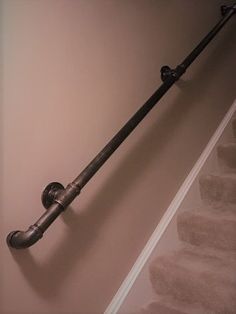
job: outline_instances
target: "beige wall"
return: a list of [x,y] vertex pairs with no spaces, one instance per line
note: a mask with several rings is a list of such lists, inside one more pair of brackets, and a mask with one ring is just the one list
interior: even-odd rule
[[220,0],[173,0],[167,1],[133,0],[3,0],[3,89],[1,123],[2,138],[1,155],[3,159],[1,173],[1,235],[0,258],[2,264],[0,270],[0,314],[102,313],[137,257],[182,182],[235,97],[235,56],[236,50],[235,19],[231,21],[207,50],[195,63],[181,81],[177,83],[167,95],[86,187],[72,206],[48,231],[40,242],[29,250],[21,251],[10,251],[5,244],[5,236],[11,230],[26,229],[44,210],[40,202],[40,195],[44,186],[51,181],[59,181],[65,184],[72,180],[105,144],[130,116],[160,84],[159,69],[164,64],[177,65],[218,19]]

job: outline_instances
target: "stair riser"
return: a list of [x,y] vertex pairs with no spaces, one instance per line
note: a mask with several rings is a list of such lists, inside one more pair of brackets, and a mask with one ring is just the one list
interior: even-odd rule
[[224,172],[236,172],[236,145],[235,143],[231,143],[229,144],[221,145],[217,147],[217,153],[219,161],[220,166]]
[[235,296],[236,292],[236,286],[230,290],[228,286],[219,280],[215,274],[207,271],[197,272],[192,271],[174,264],[174,260],[171,264],[167,260],[162,261],[161,259],[155,261],[155,265],[152,265],[150,269],[150,277],[153,288],[158,295],[168,295],[181,302],[183,302],[189,305],[195,305],[197,304],[215,313],[226,314],[236,314],[236,300]]
[[236,119],[233,119],[232,124],[233,134],[236,139]]
[[177,227],[179,239],[192,245],[212,248],[226,250],[236,250],[236,221],[228,220],[221,220],[213,219],[210,217],[199,216],[194,214],[190,212],[184,212],[186,213],[179,214],[177,218]]
[[172,309],[168,307],[164,306],[161,304],[157,302],[152,302],[147,308],[142,310],[140,313],[141,314],[174,314],[186,314],[188,313],[184,312]]
[[207,175],[209,176],[204,176],[200,178],[199,182],[200,188],[200,192],[202,200],[207,204],[212,205],[223,204],[227,205],[228,204],[236,204],[236,178],[234,177],[223,177],[212,175]]

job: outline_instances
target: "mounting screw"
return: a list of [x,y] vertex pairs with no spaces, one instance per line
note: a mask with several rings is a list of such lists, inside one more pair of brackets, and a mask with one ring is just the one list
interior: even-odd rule
[[60,183],[56,182],[51,182],[53,183],[48,184],[45,189],[44,189],[42,193],[41,198],[42,203],[46,210],[47,209],[53,204],[53,203],[57,195],[64,190],[64,186]]

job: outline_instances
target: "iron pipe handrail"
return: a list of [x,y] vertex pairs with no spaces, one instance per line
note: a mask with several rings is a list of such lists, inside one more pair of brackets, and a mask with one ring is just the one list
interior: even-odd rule
[[192,63],[199,55],[222,28],[236,12],[236,4],[229,6],[221,6],[222,17],[218,23],[213,28],[181,63],[175,69],[171,69],[168,65],[161,68],[161,78],[163,82],[155,92],[119,131],[97,155],[79,175],[78,177],[64,188],[60,183],[54,182],[50,183],[45,189],[42,194],[42,203],[47,210],[45,212],[38,220],[25,231],[13,231],[8,234],[7,239],[8,246],[12,248],[20,249],[29,247],[38,241],[43,235],[43,234],[53,222],[70,204],[80,193],[81,190],[95,174],[113,153],[122,143],[162,97],[183,74]]

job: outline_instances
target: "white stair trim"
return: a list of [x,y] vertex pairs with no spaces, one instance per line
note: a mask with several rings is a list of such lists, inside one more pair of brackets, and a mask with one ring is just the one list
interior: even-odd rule
[[117,313],[141,271],[154,249],[160,239],[168,226],[183,200],[200,171],[202,167],[212,151],[223,132],[233,115],[236,110],[236,99],[233,104],[228,111],[217,129],[211,138],[205,149],[192,169],[182,185],[168,208],[147,243],[120,287],[105,311],[104,314],[113,314]]

